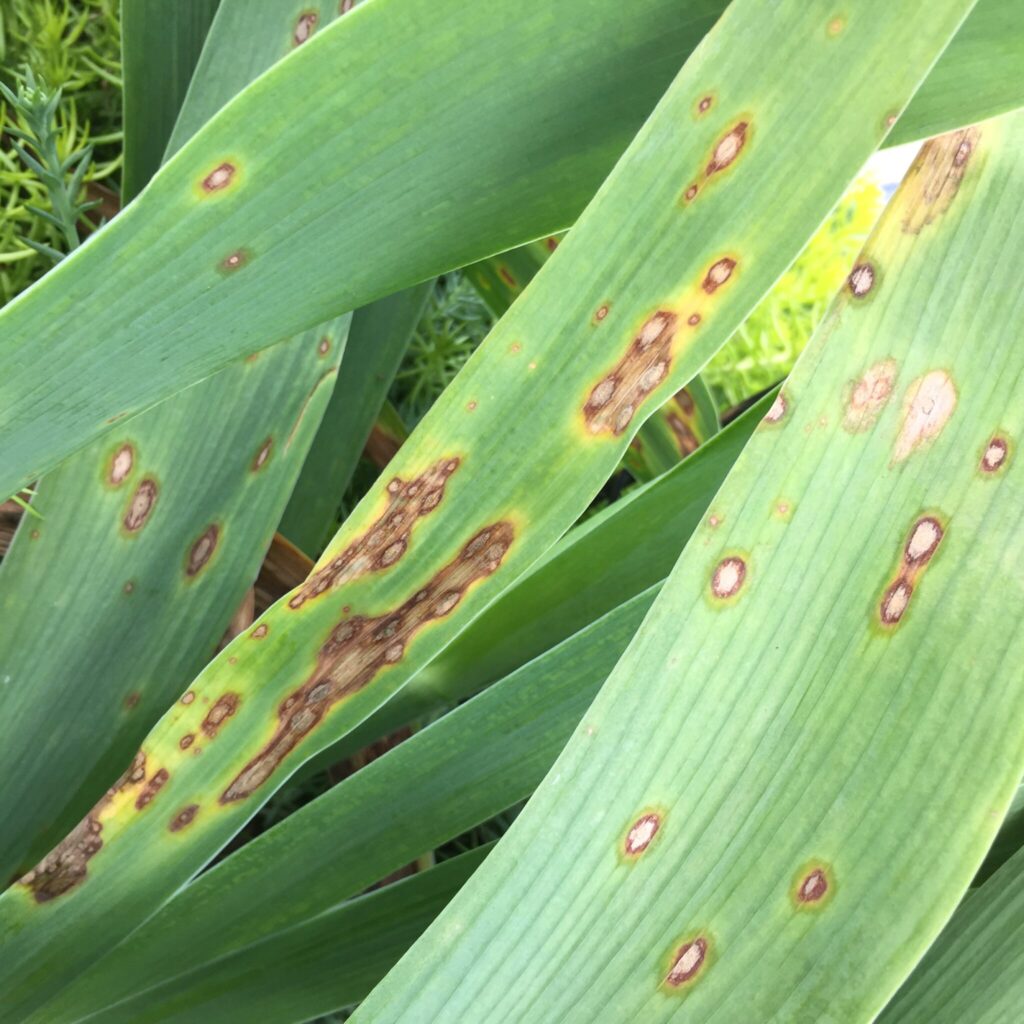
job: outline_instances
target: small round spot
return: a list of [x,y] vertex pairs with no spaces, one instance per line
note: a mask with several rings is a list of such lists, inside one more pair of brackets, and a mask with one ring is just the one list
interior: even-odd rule
[[829,881],[824,871],[820,868],[815,868],[805,875],[801,880],[797,888],[796,897],[799,902],[805,904],[817,903],[823,899],[829,890]]
[[325,336],[320,341],[318,345],[318,351],[321,356],[326,356],[331,348],[331,342],[329,338]]
[[269,627],[264,623],[259,625],[251,632],[250,636],[254,639],[262,639],[269,633]]
[[309,11],[302,14],[297,21],[293,34],[293,42],[295,46],[303,45],[313,34],[318,24],[319,16],[315,11]]
[[747,566],[743,559],[733,556],[721,561],[715,568],[711,581],[711,589],[714,596],[720,599],[728,599],[736,595],[744,584],[747,572]]
[[700,971],[705,961],[708,948],[707,940],[700,936],[682,945],[676,952],[673,964],[666,978],[666,982],[669,986],[678,987],[691,981]]
[[559,242],[558,238],[552,237],[548,237],[545,241],[546,246],[549,252],[554,252],[558,246]]
[[135,708],[139,704],[141,697],[140,693],[136,692],[132,692],[127,695],[124,700],[124,705],[126,709],[131,710]]
[[933,517],[927,516],[922,518],[916,522],[905,547],[905,560],[910,565],[917,565],[930,560],[942,539],[944,534],[943,526]]
[[499,274],[504,282],[512,289],[519,288],[515,278],[507,267],[502,264],[499,268]]
[[981,460],[980,469],[986,473],[995,473],[1005,464],[1009,451],[1008,443],[1005,438],[996,436],[989,441]]
[[226,272],[232,272],[241,268],[248,262],[249,256],[245,250],[236,250],[223,259],[219,265],[222,270]]
[[125,594],[129,594],[133,593],[135,585],[133,581],[130,580],[125,582],[122,589]]
[[698,186],[695,182],[687,188],[684,194],[684,200],[687,202],[691,202],[696,196],[699,190]]
[[512,354],[519,354],[522,350],[522,344],[517,341],[511,344],[508,351]]
[[195,739],[195,735],[192,733],[186,733],[179,741],[179,747],[183,750],[187,749],[191,746]]
[[693,313],[688,317],[687,322],[690,326],[697,326],[701,321],[701,316],[697,313]]
[[177,813],[171,820],[169,827],[170,831],[175,832],[184,828],[190,824],[195,819],[200,806],[196,804],[192,804],[187,806]]
[[528,365],[528,371],[532,371],[536,369],[538,364],[534,361],[531,361]]
[[134,452],[131,444],[126,443],[119,448],[112,459],[109,474],[109,480],[113,485],[118,486],[129,476],[133,467],[134,459]]
[[467,411],[471,412],[475,411],[479,404],[474,400],[472,400],[467,403],[466,407]]
[[713,97],[710,95],[706,95],[700,99],[697,105],[697,110],[699,114],[704,114],[710,109],[713,103]]
[[895,625],[900,621],[908,606],[914,589],[908,580],[901,578],[889,587],[883,597],[880,609],[881,620],[886,625]]
[[39,529],[32,529],[29,536],[31,540],[38,540],[40,536],[40,532]]
[[341,0],[339,7],[339,14],[346,14],[354,8],[356,0]]
[[708,271],[702,284],[703,290],[710,295],[730,279],[736,266],[736,261],[730,258],[722,258],[713,264]]
[[876,272],[872,264],[864,262],[856,265],[851,272],[848,279],[848,284],[851,294],[857,298],[862,298],[871,291],[875,283]]
[[192,691],[187,691],[180,699],[180,703],[187,706],[194,702],[195,698],[195,693]]
[[237,171],[235,165],[229,162],[223,162],[206,175],[202,182],[202,188],[207,194],[223,190],[229,186],[234,178]]
[[273,437],[267,437],[260,447],[252,461],[251,468],[253,472],[259,471],[266,463],[270,456],[273,443]]
[[638,856],[645,851],[654,839],[661,827],[661,820],[659,815],[654,813],[648,813],[639,818],[631,827],[626,837],[624,845],[625,853],[630,856]]
[[190,577],[196,576],[208,563],[217,545],[219,536],[219,527],[215,524],[211,524],[192,545],[186,562],[186,574]]
[[603,321],[607,316],[610,308],[608,304],[602,304],[597,310],[594,315],[594,319],[598,322]]
[[710,514],[707,521],[710,528],[717,528],[721,524],[722,520],[719,516],[715,514]]

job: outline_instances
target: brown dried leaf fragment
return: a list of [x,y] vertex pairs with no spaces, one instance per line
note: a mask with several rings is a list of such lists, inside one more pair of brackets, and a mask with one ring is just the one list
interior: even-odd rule
[[467,542],[458,555],[394,611],[371,618],[357,615],[345,618],[332,630],[320,650],[315,669],[307,681],[282,702],[278,710],[278,724],[269,742],[241,771],[220,796],[221,804],[246,798],[269,778],[276,768],[319,723],[334,705],[369,685],[381,670],[402,660],[409,642],[432,622],[450,614],[473,585],[497,571],[514,540],[512,523],[501,521],[479,531]]
[[440,460],[419,476],[408,482],[396,477],[387,486],[388,506],[361,537],[357,538],[342,552],[313,573],[288,603],[290,608],[297,609],[311,599],[367,573],[384,570],[397,563],[406,551],[412,531],[418,520],[434,511],[443,500],[447,480],[460,466],[460,458],[454,457]]
[[627,429],[639,405],[667,377],[672,357],[672,342],[676,333],[677,315],[667,311],[658,311],[647,320],[633,340],[626,353],[612,371],[593,387],[583,407],[583,416],[590,434],[605,432],[618,436]]

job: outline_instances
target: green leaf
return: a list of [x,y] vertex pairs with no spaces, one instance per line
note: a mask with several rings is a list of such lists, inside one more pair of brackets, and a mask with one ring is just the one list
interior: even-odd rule
[[[938,139],[923,150],[813,341],[716,499],[724,519],[695,533],[637,635],[546,780],[486,864],[353,1018],[360,1023],[422,1020],[518,1022],[614,1020],[869,1020],[875,1016],[951,914],[985,853],[1021,777],[1024,723],[1019,713],[1024,630],[1006,606],[1024,568],[1024,476],[1014,447],[1024,424],[1024,355],[1013,328],[1024,320],[1024,296],[1015,285],[1024,225],[1016,214],[1024,178],[1024,113]],[[984,681],[965,714],[964,677]]]
[[[571,224],[684,58],[721,10],[720,0],[692,0],[682,12],[676,0],[638,0],[626,7],[612,0],[467,7],[456,0],[376,0],[321,30],[230,103],[155,179],[140,198],[61,266],[0,313],[0,493],[12,493],[105,430],[112,415],[136,413],[248,352],[252,337],[283,338],[438,273]],[[897,116],[912,90],[896,86],[882,118]],[[204,186],[216,170],[234,168],[226,182],[209,194]],[[280,35],[291,39],[296,24],[291,14]],[[856,38],[856,17],[841,38]],[[203,330],[196,331],[197,309],[203,308]]]
[[1008,1024],[1018,1018],[1024,995],[1024,851],[1020,849],[981,886],[969,894],[932,945],[925,956],[878,1019],[880,1024],[959,1024],[968,1020],[973,1024]]
[[317,557],[336,528],[338,508],[370,432],[434,282],[427,282],[359,309],[353,315],[338,380],[318,432],[281,521],[280,531],[301,550]]
[[[571,234],[410,437],[393,462],[395,477],[375,485],[325,552],[311,579],[214,660],[142,744],[141,757],[56,852],[0,899],[0,921],[13,932],[0,972],[12,1016],[25,1013],[59,991],[101,951],[136,928],[214,855],[297,766],[359,723],[444,647],[467,622],[540,557],[576,518],[607,477],[644,417],[695,374],[791,260],[887,129],[887,112],[902,107],[970,8],[970,0],[937,0],[925,19],[910,21],[885,0],[869,0],[837,37],[826,30],[834,15],[825,0],[784,0],[768,10],[756,0],[736,0],[677,78]],[[388,0],[376,0],[320,34],[258,83],[257,92],[308,54],[329,53],[328,38],[345,36],[360,56],[371,52],[371,13],[389,10]],[[488,12],[504,53],[530,20],[519,11],[514,25]],[[438,75],[463,67],[464,45]],[[693,181],[703,190],[695,202],[682,199]],[[621,47],[639,21],[631,8]],[[827,152],[815,175],[797,174]],[[504,67],[490,70],[508,92]],[[236,100],[217,121],[246,105]],[[526,67],[539,40],[521,54]],[[142,198],[162,194],[155,181]],[[182,750],[182,738],[205,735]],[[299,244],[301,229],[283,245]],[[807,91],[808,76],[823,86]]]
[[[219,0],[181,0],[169,3],[164,0],[121,0],[121,14],[125,144],[122,189],[126,201],[136,195],[159,169],[211,22],[216,12]],[[235,92],[211,89],[211,96],[220,96],[221,103]],[[207,118],[198,112],[191,132]]]

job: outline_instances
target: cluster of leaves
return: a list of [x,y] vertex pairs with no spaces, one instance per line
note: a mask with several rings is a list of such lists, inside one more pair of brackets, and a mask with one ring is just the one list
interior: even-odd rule
[[[121,105],[119,0],[0,0],[0,61],[3,83],[13,92],[26,83],[26,70],[48,95],[61,95],[45,125],[55,161],[62,164],[91,147],[92,158],[82,165],[79,186],[70,193],[71,202],[79,203],[83,189],[89,200],[110,199],[115,195],[109,189],[121,166]],[[62,253],[68,250],[67,230],[36,211],[61,217],[54,208],[49,187],[37,171],[22,160],[12,146],[17,130],[35,134],[7,99],[0,108],[3,135],[0,160],[0,304],[4,304],[48,271],[54,259],[46,250]]]

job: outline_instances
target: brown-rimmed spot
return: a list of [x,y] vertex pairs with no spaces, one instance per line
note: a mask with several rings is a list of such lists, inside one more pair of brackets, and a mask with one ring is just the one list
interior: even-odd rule
[[250,258],[249,252],[244,249],[239,249],[234,251],[220,261],[218,267],[222,272],[229,273],[233,272],[241,268],[247,264]]
[[320,341],[318,345],[318,352],[320,356],[326,356],[329,352],[331,348],[331,339],[325,335]]
[[692,202],[697,195],[700,187],[695,183],[689,186],[684,193],[684,201],[688,202]]
[[302,13],[297,20],[293,33],[292,41],[295,46],[299,46],[308,41],[315,31],[319,21],[319,16],[317,12],[311,10]]
[[119,447],[112,457],[108,475],[109,482],[116,487],[122,484],[131,473],[134,462],[134,449],[130,443],[125,443]]
[[298,609],[308,601],[339,586],[367,573],[381,571],[394,565],[405,553],[415,526],[421,518],[433,512],[443,500],[447,481],[460,465],[458,456],[440,459],[419,476],[407,481],[394,477],[387,486],[387,507],[365,532],[340,553],[314,572],[288,602],[289,608]]
[[912,525],[904,541],[898,565],[883,593],[879,606],[879,618],[884,628],[894,627],[900,623],[910,604],[920,579],[936,553],[946,533],[946,527],[937,515],[920,515]]
[[801,869],[792,890],[792,898],[798,908],[821,906],[831,898],[834,887],[829,871],[820,864]]
[[980,468],[983,473],[993,474],[999,471],[1006,463],[1009,453],[1009,443],[1005,437],[997,435],[991,438],[986,445],[980,461]]
[[647,319],[616,366],[596,384],[591,389],[582,409],[585,424],[591,434],[606,432],[616,436],[621,435],[628,427],[639,405],[658,387],[668,374],[672,356],[672,343],[676,332],[677,315],[660,309]]
[[735,161],[746,144],[749,125],[747,121],[741,121],[720,139],[705,170],[705,174],[709,177],[727,168]]
[[634,821],[627,832],[623,844],[623,849],[626,856],[632,859],[640,856],[651,844],[662,827],[662,820],[659,814],[649,811]]
[[594,321],[599,323],[605,319],[609,313],[610,307],[608,303],[603,303],[596,311],[594,315]]
[[712,294],[720,287],[729,281],[736,267],[737,263],[735,259],[728,257],[723,257],[714,263],[706,273],[701,286],[705,293]]
[[33,528],[29,535],[31,540],[38,540],[41,534],[38,528]]
[[793,507],[791,502],[784,500],[779,500],[773,503],[773,512],[777,517],[787,521],[790,519]]
[[700,98],[696,106],[696,111],[698,115],[702,115],[712,108],[714,100],[713,94],[706,94]]
[[559,240],[553,236],[549,236],[545,241],[546,246],[549,252],[554,252],[558,246]]
[[267,437],[261,445],[253,459],[251,465],[252,472],[257,472],[265,465],[269,458],[273,447],[273,437]]
[[789,406],[787,398],[780,392],[776,397],[772,405],[763,418],[763,422],[769,424],[776,424],[782,421],[788,412]]
[[470,400],[466,405],[467,411],[472,412],[476,410],[478,406],[477,400]]
[[201,724],[202,731],[210,739],[214,738],[225,721],[235,714],[240,704],[241,698],[237,693],[229,692],[220,696],[207,713]]
[[349,12],[354,8],[356,0],[340,0],[339,9],[339,14],[342,15]]
[[502,279],[509,287],[514,289],[518,288],[518,284],[508,267],[503,264],[498,267],[499,274]]
[[512,523],[502,520],[480,530],[464,545],[457,555],[394,610],[372,617],[346,616],[328,634],[319,651],[316,665],[308,679],[280,703],[274,732],[260,752],[238,773],[219,798],[222,805],[246,798],[270,777],[276,768],[321,721],[333,706],[365,688],[380,672],[401,661],[410,643],[428,625],[451,614],[474,585],[492,575],[501,565],[515,538]]
[[856,298],[863,298],[874,288],[876,273],[874,266],[869,262],[862,262],[855,265],[848,277],[847,282],[850,293]]
[[858,378],[850,384],[844,410],[843,429],[850,433],[861,433],[870,430],[875,424],[892,396],[898,372],[898,367],[895,359],[887,358],[872,365]]
[[179,739],[179,747],[183,750],[188,749],[193,743],[195,739],[195,733],[186,733]]
[[130,594],[134,592],[135,586],[134,582],[131,580],[127,580],[124,584],[122,589],[125,594]]
[[260,623],[250,634],[253,639],[262,639],[269,633],[269,627],[264,623]]
[[125,709],[130,711],[138,705],[141,699],[141,695],[138,691],[133,691],[124,698],[124,705]]
[[948,210],[956,196],[981,138],[981,130],[976,127],[967,127],[932,139],[923,146],[906,177],[898,199],[905,212],[901,228],[906,234],[917,234]]
[[202,180],[201,187],[204,193],[209,194],[222,191],[231,185],[237,173],[237,166],[229,161],[224,161],[208,173]]
[[699,313],[692,313],[687,319],[688,325],[694,327],[700,324],[701,320],[701,317]]
[[716,514],[710,514],[707,520],[708,526],[713,529],[718,527],[722,521],[722,517]]
[[168,827],[171,832],[177,832],[191,824],[195,818],[199,810],[199,804],[189,804],[172,817]]
[[186,562],[186,575],[191,578],[196,576],[207,565],[217,546],[219,535],[219,527],[215,524],[211,524],[194,542],[189,551]]
[[712,596],[720,600],[728,600],[737,595],[744,585],[747,574],[747,566],[745,560],[737,556],[729,556],[718,562],[711,576],[710,587]]
[[185,706],[189,705],[194,702],[195,698],[195,693],[189,689],[180,699],[180,703]]
[[154,799],[170,777],[167,769],[161,768],[146,782],[142,791],[135,800],[135,806],[136,810],[142,810]]
[[706,937],[698,935],[680,945],[673,954],[671,967],[665,978],[665,984],[672,988],[677,989],[694,980],[701,971],[706,961],[708,950],[708,943]]
[[158,496],[158,488],[156,482],[151,477],[141,481],[131,498],[123,518],[123,523],[126,530],[132,533],[139,531],[145,524],[152,511]]
[[924,446],[930,444],[941,433],[954,411],[958,399],[957,390],[950,375],[945,370],[933,370],[912,382],[905,397],[903,411],[903,422],[894,447],[893,462],[899,463]]

